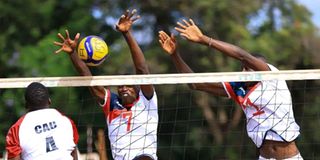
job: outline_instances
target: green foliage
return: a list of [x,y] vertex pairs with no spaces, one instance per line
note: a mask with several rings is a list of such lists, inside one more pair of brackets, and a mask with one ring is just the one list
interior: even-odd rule
[[[61,76],[73,76],[77,75],[67,55],[63,53],[57,55],[53,52],[59,48],[53,45],[53,41],[59,41],[56,35],[60,31],[63,35],[65,29],[69,29],[71,38],[79,31],[82,37],[89,35],[99,35],[105,39],[110,48],[110,55],[103,64],[92,69],[94,75],[112,75],[133,72],[132,63],[129,57],[129,49],[121,34],[114,30],[114,24],[126,8],[137,8],[142,18],[138,21],[132,31],[150,35],[150,40],[141,45],[152,73],[176,73],[174,67],[168,55],[163,52],[158,43],[157,36],[159,30],[176,33],[173,28],[179,20],[192,18],[206,35],[235,44],[250,52],[259,52],[266,56],[269,62],[281,69],[293,69],[316,68],[320,66],[319,55],[319,33],[311,21],[309,11],[292,0],[280,1],[224,0],[174,0],[169,2],[149,0],[141,1],[121,1],[111,0],[107,1],[77,0],[5,0],[0,2],[0,42],[0,77],[38,77]],[[224,134],[222,147],[210,132],[202,110],[198,106],[199,101],[208,101],[209,105],[218,107],[212,107],[215,117],[221,117],[219,109],[228,114],[228,120],[232,119],[236,105],[224,102],[211,97],[209,101],[199,97],[197,91],[187,95],[186,86],[170,87],[157,87],[159,100],[161,123],[179,120],[186,120],[188,116],[202,120],[197,122],[191,122],[187,124],[180,123],[175,125],[164,123],[159,129],[159,158],[164,159],[198,159],[236,159],[240,157],[244,159],[253,159],[256,155],[254,144],[250,142],[245,132],[245,125],[242,121],[234,128],[228,130],[224,121],[216,120]],[[84,87],[77,88],[49,88],[54,106],[75,120],[80,132],[80,144],[81,152],[86,152],[86,128],[91,125],[104,128],[105,122],[102,112],[90,94],[88,89]],[[197,72],[239,71],[239,63],[206,46],[191,43],[177,36],[180,52],[188,64]],[[4,150],[4,136],[9,127],[24,113],[23,89],[0,90],[0,128],[3,133],[0,138],[0,150]],[[302,123],[302,130],[313,130],[308,132],[302,132],[302,137],[298,142],[302,147],[301,152],[306,155],[315,155],[319,142],[319,123],[305,117]],[[296,107],[298,120],[303,119],[303,114],[312,117],[319,117],[319,98],[312,96],[319,92],[311,92],[304,95],[297,91],[292,91],[296,103],[310,102],[305,112],[301,111],[304,106]],[[261,24],[252,29],[248,27],[253,19],[259,18],[261,12],[265,13],[266,17]],[[175,130],[187,134],[170,138],[162,135],[171,133]],[[186,115],[187,110],[183,110],[190,105],[194,106],[191,115]],[[307,101],[303,101],[305,97],[315,97]],[[185,150],[175,146],[188,146]],[[279,11],[281,15],[274,15],[275,10]],[[238,141],[240,132],[242,141]],[[99,16],[92,13],[101,12]]]

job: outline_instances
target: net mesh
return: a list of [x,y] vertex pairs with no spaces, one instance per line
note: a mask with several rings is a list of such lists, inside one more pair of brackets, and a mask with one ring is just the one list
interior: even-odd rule
[[[0,79],[1,93],[1,127],[3,135],[1,139],[1,150],[5,152],[5,135],[10,126],[25,112],[23,96],[24,89],[30,82],[37,81],[41,82],[50,87],[50,91],[52,102],[52,107],[56,108],[61,111],[74,120],[79,131],[80,139],[78,147],[81,154],[87,154],[83,159],[88,159],[89,153],[98,153],[104,152],[101,146],[105,146],[108,159],[112,159],[108,136],[101,138],[101,131],[105,131],[106,122],[102,110],[97,104],[85,86],[97,85],[115,86],[121,84],[156,84],[155,86],[158,97],[159,114],[157,154],[159,159],[175,160],[232,159],[256,159],[259,154],[254,144],[247,134],[246,127],[246,119],[241,108],[234,102],[229,99],[215,96],[202,92],[189,89],[186,83],[216,82],[229,81],[242,81],[280,79],[286,80],[292,96],[294,113],[296,121],[299,125],[301,134],[296,142],[299,149],[302,155],[305,159],[316,159],[320,158],[318,151],[320,144],[320,130],[318,129],[320,125],[320,98],[316,95],[319,95],[320,81],[319,82],[320,75],[319,70],[305,70],[301,71],[285,71],[275,74],[270,72],[240,73],[224,73],[214,74],[210,73],[200,74],[181,74],[121,76],[69,77],[56,77],[5,79]],[[221,80],[221,75],[224,75],[225,80]],[[114,80],[121,79],[121,82]],[[116,91],[112,87],[111,91]]]

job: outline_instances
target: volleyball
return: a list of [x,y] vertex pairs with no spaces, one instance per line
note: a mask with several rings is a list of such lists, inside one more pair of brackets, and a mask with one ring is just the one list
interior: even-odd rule
[[97,36],[87,36],[81,40],[78,46],[78,56],[89,66],[97,66],[101,64],[107,57],[109,53],[108,50],[108,46],[105,41],[101,38]]

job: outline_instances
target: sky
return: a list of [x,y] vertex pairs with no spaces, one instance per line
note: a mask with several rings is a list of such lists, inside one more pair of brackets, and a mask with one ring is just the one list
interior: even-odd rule
[[313,15],[312,14],[312,19],[315,25],[319,28],[320,28],[320,0],[297,0],[297,2],[301,4],[306,6],[312,13]]

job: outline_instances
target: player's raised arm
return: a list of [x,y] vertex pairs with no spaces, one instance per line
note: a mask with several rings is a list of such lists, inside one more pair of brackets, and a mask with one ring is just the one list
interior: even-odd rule
[[[173,34],[170,36],[166,33],[164,31],[160,31],[159,34],[159,42],[163,50],[168,54],[169,54],[178,72],[183,73],[194,73],[192,69],[187,65],[180,55],[177,48],[177,43],[175,38]],[[223,96],[227,96],[222,84],[220,83],[191,83],[193,84],[188,84],[189,88],[196,90],[199,90],[211,93],[215,95]]]
[[217,40],[204,35],[192,19],[189,19],[189,21],[185,20],[184,19],[182,23],[178,22],[177,23],[178,27],[174,27],[180,34],[180,35],[193,42],[203,44],[216,49],[227,55],[240,61],[246,66],[256,71],[269,71],[269,67],[268,66],[265,62],[260,59],[253,56],[251,54],[239,47],[228,43]]
[[[62,51],[66,52],[70,56],[71,62],[72,60],[73,65],[81,76],[92,76],[91,72],[87,65],[78,57],[76,50],[77,44],[81,35],[78,32],[73,40],[70,38],[68,30],[65,31],[66,36],[65,37],[60,33],[58,33],[58,37],[60,38],[62,42],[56,42],[55,40],[54,44],[61,47],[61,48],[54,52],[57,54],[61,52]],[[100,86],[94,86],[89,88],[92,94],[98,98],[99,102],[103,101],[105,96],[105,94],[104,87]]]
[[[142,51],[137,42],[133,36],[130,30],[132,25],[136,20],[140,18],[140,16],[138,15],[134,15],[136,14],[136,10],[135,9],[130,12],[128,9],[121,17],[116,25],[116,29],[122,33],[130,49],[132,57],[136,72],[136,74],[149,74],[149,70]],[[141,89],[143,93],[147,98],[151,98],[153,96],[154,90],[153,85],[140,85]]]

